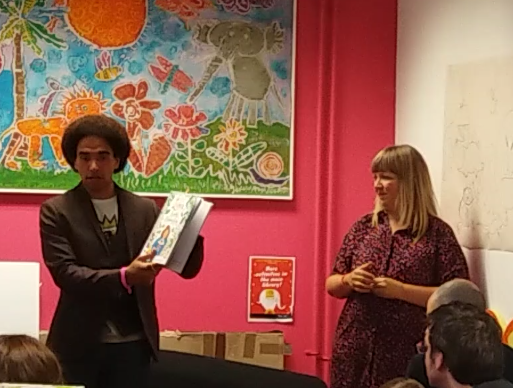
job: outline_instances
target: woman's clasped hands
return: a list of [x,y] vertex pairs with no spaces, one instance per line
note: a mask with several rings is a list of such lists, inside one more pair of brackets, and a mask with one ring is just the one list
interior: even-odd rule
[[397,299],[403,290],[403,283],[388,277],[381,277],[375,276],[372,272],[373,262],[368,262],[356,268],[351,272],[342,277],[342,283],[350,288],[354,291],[361,293],[372,293],[380,297],[392,299]]

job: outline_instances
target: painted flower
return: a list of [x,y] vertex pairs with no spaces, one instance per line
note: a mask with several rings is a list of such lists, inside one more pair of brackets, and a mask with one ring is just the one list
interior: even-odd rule
[[161,103],[157,101],[145,99],[148,91],[148,83],[143,80],[136,84],[132,83],[127,83],[114,87],[113,94],[118,101],[114,102],[111,107],[111,110],[113,114],[129,123],[139,123],[142,128],[146,130],[150,129],[153,125],[155,120],[151,111],[160,108]]
[[214,136],[213,140],[218,143],[218,148],[224,152],[228,154],[231,149],[239,150],[239,144],[245,144],[246,139],[248,135],[243,126],[238,122],[232,118],[227,121],[225,125],[220,125],[219,127],[220,133]]
[[207,8],[212,6],[211,0],[156,0],[155,5],[166,11],[176,14],[179,18],[185,22],[198,17],[200,11]]
[[262,155],[258,161],[257,166],[258,171],[263,178],[269,179],[273,179],[277,178],[282,174],[284,169],[284,165],[282,157],[278,154],[274,152],[268,152]]
[[189,138],[196,139],[203,135],[208,134],[209,130],[199,125],[203,123],[208,119],[205,113],[196,111],[193,105],[182,104],[184,105],[179,105],[175,108],[169,108],[164,111],[164,115],[172,122],[165,122],[163,125],[164,131],[171,134],[171,138],[175,140],[187,142]]
[[223,8],[227,11],[233,12],[241,14],[246,14],[251,11],[252,8],[271,8],[274,4],[274,0],[218,0],[218,3],[223,6]]

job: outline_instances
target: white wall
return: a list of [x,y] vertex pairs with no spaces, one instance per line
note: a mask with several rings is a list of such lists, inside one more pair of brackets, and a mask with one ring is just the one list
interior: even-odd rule
[[[440,198],[442,175],[443,149],[444,106],[446,71],[449,65],[496,57],[513,56],[513,0],[398,0],[397,92],[396,109],[396,143],[408,143],[416,147],[425,157],[429,165],[438,198]],[[496,310],[509,322],[513,317],[513,253],[489,251],[467,251],[473,275],[485,289],[491,308]]]

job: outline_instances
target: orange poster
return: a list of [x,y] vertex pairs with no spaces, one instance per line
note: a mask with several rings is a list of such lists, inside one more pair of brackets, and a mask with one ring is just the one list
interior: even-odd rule
[[278,257],[252,256],[249,261],[248,322],[293,322],[294,297],[295,257]]

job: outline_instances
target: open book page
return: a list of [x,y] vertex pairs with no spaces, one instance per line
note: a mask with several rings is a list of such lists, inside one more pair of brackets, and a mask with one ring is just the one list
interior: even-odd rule
[[201,198],[182,193],[171,193],[166,201],[156,222],[141,252],[142,255],[149,254],[153,251],[157,252],[153,261],[159,264],[165,264],[171,256],[186,224],[195,212],[201,200]]
[[182,232],[181,236],[176,245],[173,253],[169,261],[165,264],[167,268],[177,273],[181,273],[182,272],[193,249],[199,234],[204,223],[213,205],[212,203],[201,200],[199,205],[196,211],[187,224]]

